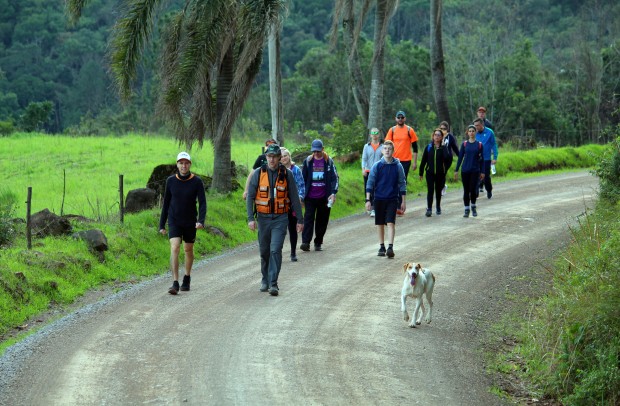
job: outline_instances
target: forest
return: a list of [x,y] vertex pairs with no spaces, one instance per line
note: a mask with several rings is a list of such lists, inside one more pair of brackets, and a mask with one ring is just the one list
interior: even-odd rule
[[[524,1],[476,0],[443,0],[443,40],[447,101],[454,132],[459,134],[474,117],[476,109],[483,104],[501,142],[525,136],[539,144],[557,146],[609,141],[619,120],[620,82],[620,3],[612,0],[528,0]],[[121,2],[113,0],[89,0],[80,19],[72,25],[63,1],[21,0],[0,0],[0,135],[20,131],[91,135],[123,134],[128,132],[173,133],[156,112],[162,80],[158,70],[161,33],[155,28],[145,46],[128,101],[121,102],[110,70],[109,41]],[[281,55],[284,138],[318,133],[325,134],[338,125],[351,125],[359,121],[347,65],[347,52],[340,37],[343,29],[331,31],[336,0],[290,0],[281,27]],[[430,51],[430,1],[401,0],[389,22],[385,47],[384,102],[380,117],[383,132],[388,129],[397,110],[406,110],[409,125],[427,132],[439,123],[432,89]],[[231,133],[235,136],[263,139],[271,130],[267,51],[253,86]],[[363,24],[358,46],[363,77],[370,82],[373,53],[373,8]],[[158,21],[163,22],[186,2],[175,0],[158,9]]]

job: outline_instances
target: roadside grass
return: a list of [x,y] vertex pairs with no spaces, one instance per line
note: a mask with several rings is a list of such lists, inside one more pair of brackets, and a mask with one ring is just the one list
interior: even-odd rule
[[[70,237],[35,239],[32,251],[25,250],[24,224],[17,224],[17,235],[12,244],[0,249],[0,341],[0,352],[23,335],[14,336],[14,328],[27,324],[47,309],[66,306],[88,291],[103,285],[119,286],[168,272],[169,246],[168,240],[157,232],[159,208],[125,216],[125,223],[120,225],[118,213],[118,174],[124,174],[125,190],[144,187],[154,166],[174,162],[177,152],[183,149],[172,139],[159,136],[89,137],[75,137],[23,134],[0,138],[2,149],[11,152],[11,158],[0,161],[0,168],[7,173],[16,173],[3,188],[3,193],[17,196],[14,213],[15,217],[25,218],[25,201],[27,186],[33,186],[33,212],[47,208],[59,215],[63,199],[63,170],[66,174],[66,193],[64,197],[64,214],[77,214],[95,220],[91,222],[71,221],[75,231],[100,228],[107,237],[110,250],[105,253],[105,262],[100,263],[83,242]],[[208,193],[207,231],[200,231],[195,248],[197,259],[209,257],[241,244],[256,241],[256,234],[248,230],[242,189],[227,195]],[[582,147],[500,153],[496,182],[520,176],[534,176],[536,168],[547,168],[555,152],[564,166],[555,170],[592,168],[604,146],[591,145]],[[337,164],[340,180],[340,191],[332,212],[333,219],[364,212],[364,196],[360,162],[349,164]],[[418,178],[418,170],[410,172],[408,188],[408,210],[424,210],[426,185]],[[233,141],[233,158],[237,163],[250,167],[261,150],[262,142]],[[194,172],[207,175],[212,174],[213,153],[208,143],[203,148],[191,151]],[[308,146],[286,145],[293,152],[308,150]],[[460,188],[460,182],[449,181],[452,188]],[[25,335],[34,329],[30,326],[23,329]],[[523,173],[513,172],[511,168],[519,168]]]

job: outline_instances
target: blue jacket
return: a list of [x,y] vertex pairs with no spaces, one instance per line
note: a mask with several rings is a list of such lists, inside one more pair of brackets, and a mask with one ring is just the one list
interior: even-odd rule
[[393,158],[392,163],[387,163],[383,157],[381,160],[373,165],[370,171],[365,192],[374,193],[374,200],[388,200],[397,199],[399,195],[406,195],[406,181],[403,166],[397,158]]
[[473,172],[484,173],[485,167],[485,162],[483,158],[484,154],[484,146],[478,141],[473,142],[465,141],[461,146],[455,171],[457,173],[462,164],[462,173],[471,173]]
[[496,161],[498,157],[498,150],[494,133],[490,128],[485,127],[482,132],[476,132],[476,140],[480,141],[483,145],[484,155],[484,160],[488,161],[492,160],[491,155],[492,153]]

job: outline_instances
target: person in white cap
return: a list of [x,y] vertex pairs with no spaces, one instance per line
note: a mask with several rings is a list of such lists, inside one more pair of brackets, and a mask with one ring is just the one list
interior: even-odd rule
[[[205,189],[201,178],[191,173],[191,158],[187,152],[180,152],[177,157],[177,163],[178,173],[169,177],[166,182],[163,205],[159,223],[159,232],[163,235],[168,234],[171,252],[170,263],[173,279],[173,284],[167,292],[175,296],[179,291],[190,291],[191,271],[194,258],[193,249],[196,237],[196,230],[204,228],[207,208]],[[181,242],[184,241],[185,263],[185,273],[182,283],[179,287],[179,257]],[[166,222],[170,230],[166,231]],[[198,211],[195,205],[198,201]]]

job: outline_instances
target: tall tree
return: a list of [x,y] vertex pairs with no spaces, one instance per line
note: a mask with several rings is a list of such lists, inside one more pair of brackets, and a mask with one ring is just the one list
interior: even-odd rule
[[430,18],[430,43],[431,65],[431,70],[433,94],[438,114],[439,121],[446,121],[450,122],[448,103],[446,88],[445,64],[443,52],[442,31],[442,18],[443,0],[430,0],[431,7]]
[[280,40],[280,26],[275,24],[271,28],[268,45],[269,61],[269,80],[271,108],[272,136],[280,145],[283,145],[283,115],[282,92],[282,83],[281,64],[280,51],[281,47]]
[[[232,127],[242,108],[261,65],[263,46],[268,37],[270,27],[278,21],[284,10],[283,0],[186,0],[182,8],[174,13],[170,20],[159,19],[155,12],[163,0],[129,0],[127,9],[123,11],[113,30],[111,49],[112,68],[120,94],[126,101],[131,93],[131,86],[137,74],[137,68],[146,43],[159,20],[165,24],[165,31],[161,53],[161,75],[160,112],[172,124],[177,139],[189,149],[196,143],[201,147],[206,138],[212,140],[214,150],[213,189],[220,192],[229,192],[232,188],[231,175],[231,141]],[[67,0],[68,10],[74,20],[80,17],[83,8],[89,0]]]

